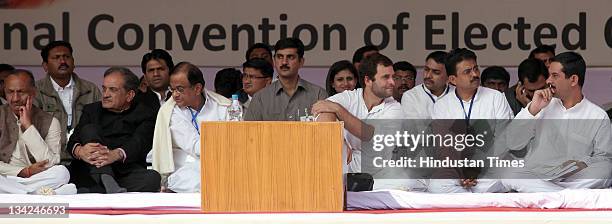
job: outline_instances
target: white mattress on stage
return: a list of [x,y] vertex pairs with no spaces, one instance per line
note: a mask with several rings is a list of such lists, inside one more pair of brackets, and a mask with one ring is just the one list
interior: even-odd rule
[[200,194],[142,193],[58,195],[47,196],[33,195],[14,195],[0,194],[0,202],[5,203],[68,203],[70,208],[69,219],[60,218],[50,219],[14,219],[6,218],[0,219],[0,223],[67,223],[194,223],[198,222],[215,223],[317,223],[397,223],[416,222],[457,223],[491,222],[500,223],[542,223],[551,222],[610,223],[612,219],[612,189],[603,190],[565,190],[560,192],[538,193],[512,193],[496,194],[492,193],[478,194],[437,194],[397,191],[355,192],[347,192],[347,208],[352,211],[337,213],[251,213],[229,214],[208,214],[200,212]]

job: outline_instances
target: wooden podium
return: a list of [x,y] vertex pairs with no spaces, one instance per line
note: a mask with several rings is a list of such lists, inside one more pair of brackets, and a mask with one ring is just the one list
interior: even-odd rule
[[342,175],[342,128],[340,122],[203,122],[201,126],[201,178],[202,211],[207,212],[338,212],[343,210],[344,200],[344,191]]

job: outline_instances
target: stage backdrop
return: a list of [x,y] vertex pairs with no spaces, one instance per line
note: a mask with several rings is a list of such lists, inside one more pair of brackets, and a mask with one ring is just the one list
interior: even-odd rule
[[612,50],[612,2],[605,0],[543,0],[539,1],[525,0],[410,1],[400,0],[377,1],[363,0],[338,1],[320,0],[298,1],[264,0],[253,1],[247,0],[207,1],[195,0],[170,1],[158,0],[116,0],[94,1],[64,0],[0,0],[1,44],[0,58],[6,63],[18,65],[40,65],[39,49],[51,40],[65,39],[74,44],[79,65],[137,65],[142,54],[149,49],[162,48],[170,50],[175,57],[191,61],[200,66],[234,66],[240,64],[249,45],[256,42],[275,43],[280,37],[299,36],[304,42],[308,51],[306,57],[308,66],[327,66],[339,59],[350,58],[355,49],[366,44],[378,45],[392,58],[406,60],[422,65],[424,55],[433,50],[447,50],[458,47],[465,47],[475,50],[481,57],[481,65],[516,65],[536,46],[542,44],[555,44],[558,52],[574,50],[584,55],[589,66],[611,66]]

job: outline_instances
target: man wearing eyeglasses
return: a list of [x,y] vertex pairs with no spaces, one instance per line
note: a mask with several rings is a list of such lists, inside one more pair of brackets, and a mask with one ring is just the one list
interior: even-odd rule
[[411,89],[415,86],[416,70],[414,66],[410,63],[406,61],[396,62],[393,66],[394,72],[393,79],[395,83],[393,94],[394,99],[398,102],[401,102],[401,100],[403,93]]
[[279,76],[279,80],[266,87],[254,95],[252,100],[246,113],[244,119],[250,121],[300,121],[300,117],[310,110],[315,102],[327,98],[327,93],[324,89],[301,78],[298,73],[300,68],[304,65],[305,60],[304,55],[304,46],[301,40],[294,38],[286,38],[278,41],[275,45],[274,65]]
[[232,101],[219,94],[205,89],[205,81],[202,73],[199,68],[188,62],[182,62],[178,64],[170,75],[170,87],[172,91],[172,97],[161,106],[157,116],[155,127],[152,151],[153,169],[159,172],[163,176],[167,176],[167,181],[162,181],[162,191],[175,193],[200,192],[200,125],[202,121],[225,121],[227,113],[227,109]]
[[[447,126],[448,120],[444,122],[444,119],[453,119],[460,122],[465,122],[469,134],[476,134],[469,131],[476,119],[496,119],[505,120],[512,119],[513,115],[505,97],[501,92],[480,86],[480,71],[477,62],[477,58],[475,53],[465,48],[458,48],[449,52],[446,58],[445,68],[449,77],[450,83],[456,86],[455,91],[447,93],[450,95],[442,98],[434,104],[432,115],[434,131],[447,131],[447,129],[441,128],[438,130],[435,127],[440,124]],[[435,193],[447,193],[486,192],[488,188],[492,188],[487,184],[496,184],[496,181],[476,180],[477,176],[471,175],[471,171],[463,167],[445,167],[440,169],[435,170],[429,184],[428,191]],[[459,151],[452,148],[448,149],[440,147],[438,152],[439,158],[444,158],[446,155],[452,159],[462,160],[468,153],[476,151],[480,149]],[[497,131],[497,126],[493,127],[492,131]],[[488,120],[494,122],[496,126],[498,123],[493,120]],[[453,134],[466,134],[464,133],[450,133]]]
[[242,79],[243,89],[239,91],[239,100],[243,107],[245,113],[247,111],[254,94],[266,87],[272,83],[273,71],[272,65],[264,59],[260,58],[256,58],[246,61],[243,65],[243,71],[241,79]]

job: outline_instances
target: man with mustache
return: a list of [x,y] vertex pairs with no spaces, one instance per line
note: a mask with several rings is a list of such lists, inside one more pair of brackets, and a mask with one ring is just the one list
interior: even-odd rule
[[[470,126],[470,120],[479,119],[511,119],[513,115],[506,99],[502,93],[496,90],[480,86],[480,71],[477,62],[477,57],[475,53],[465,48],[458,48],[449,52],[446,58],[445,66],[449,79],[450,83],[456,86],[455,91],[449,92],[449,96],[444,97],[434,104],[432,115],[432,119],[454,119],[464,122]],[[476,180],[464,175],[463,171],[459,169],[447,168],[435,170],[438,172],[446,174],[450,177],[459,179],[440,179],[438,176],[430,180],[428,191],[435,193],[447,193],[476,192],[487,191],[489,187],[488,184],[495,184],[495,182],[483,181],[480,183]],[[450,148],[450,153],[455,155],[462,153]]]
[[[96,85],[79,77],[74,71],[75,65],[72,45],[65,41],[53,41],[43,48],[41,52],[41,56],[43,61],[42,65],[47,75],[46,77],[37,81],[36,85],[38,92],[35,99],[34,104],[46,112],[51,114],[59,120],[63,134],[61,143],[62,148],[65,146],[68,133],[71,133],[72,129],[78,125],[84,105],[102,100],[100,91]],[[67,162],[73,158],[62,149],[61,160]]]
[[160,175],[155,171],[147,169],[145,158],[151,148],[155,123],[155,112],[145,105],[133,101],[139,85],[139,78],[125,67],[111,67],[105,71],[103,83],[103,97],[102,101],[85,105],[80,122],[71,136],[66,149],[74,158],[70,169],[71,179],[77,186],[80,193],[106,193],[135,192],[156,192],[160,190]]
[[294,38],[286,38],[278,41],[275,45],[274,65],[280,79],[254,95],[243,120],[252,121],[300,121],[300,117],[305,115],[316,101],[327,98],[327,92],[322,88],[303,79],[299,75],[299,69],[303,66],[305,61],[304,54],[304,46],[301,40]]
[[[4,193],[37,194],[76,194],[76,187],[72,184],[67,184],[69,179],[69,173],[65,166],[59,165],[60,159],[60,153],[61,128],[57,119],[32,105],[36,92],[33,75],[30,71],[18,69],[9,72],[5,80],[6,87],[5,92],[9,104],[0,106],[0,177],[5,178],[0,185],[0,192]],[[52,191],[45,192],[45,188]]]
[[518,71],[519,82],[515,85],[509,88],[505,93],[507,99],[513,111],[514,115],[517,115],[532,99],[535,91],[546,88],[546,80],[549,76],[548,70],[545,64],[537,59],[534,58],[530,59],[526,59],[519,64]]
[[[532,101],[518,114],[508,129],[508,135],[513,139],[508,145],[509,150],[520,150],[527,146],[530,153],[525,160],[525,168],[514,173],[513,179],[502,179],[504,190],[515,190],[519,192],[535,192],[558,191],[568,188],[573,189],[588,188],[592,189],[609,188],[612,183],[611,179],[612,161],[612,129],[610,121],[605,111],[584,97],[582,90],[584,85],[586,69],[586,63],[580,54],[573,52],[564,52],[552,58],[548,70],[550,75],[546,81],[548,88],[535,91]],[[546,172],[552,167],[571,167],[567,172]],[[561,177],[551,176],[555,174]]]
[[395,73],[393,77],[395,84],[393,96],[397,102],[401,102],[401,100],[403,93],[411,89],[415,86],[416,69],[413,65],[406,61],[401,61],[394,63],[393,68]]
[[[350,173],[367,172],[375,178],[373,189],[394,189],[409,190],[415,187],[411,180],[399,179],[399,174],[392,172],[400,169],[382,169],[370,167],[371,157],[373,150],[362,148],[365,142],[370,141],[375,133],[380,133],[390,130],[396,131],[400,128],[398,120],[403,118],[404,114],[399,103],[392,97],[395,84],[393,77],[393,62],[387,57],[377,52],[363,59],[359,70],[359,78],[364,87],[353,90],[347,90],[320,101],[313,105],[312,113],[319,117],[318,121],[334,121],[338,120],[344,122],[345,137],[343,146],[348,165],[343,170]],[[380,150],[386,158],[390,159],[392,148]],[[392,122],[383,121],[371,123],[363,119],[387,119]]]
[[417,119],[430,119],[434,104],[440,99],[445,96],[450,92],[454,92],[455,88],[454,86],[448,84],[448,76],[444,65],[446,60],[447,53],[442,51],[434,51],[427,56],[423,71],[423,83],[405,92],[402,97],[401,105],[408,118]]

